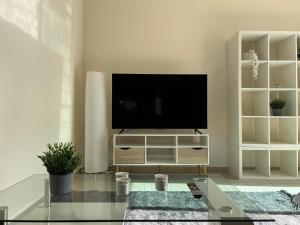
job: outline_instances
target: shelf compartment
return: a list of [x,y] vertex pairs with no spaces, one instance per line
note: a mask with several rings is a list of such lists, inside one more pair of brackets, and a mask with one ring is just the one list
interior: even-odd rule
[[[297,50],[300,49],[300,36],[298,33],[297,38]],[[297,60],[300,61],[300,51],[298,55],[298,50],[297,52]]]
[[143,136],[131,136],[121,135],[119,136],[115,136],[115,147],[145,147],[145,137]]
[[270,37],[270,60],[296,60],[296,37],[295,35],[283,34],[271,34]]
[[279,118],[271,118],[270,121],[270,143],[273,144],[282,144],[280,145],[289,144],[297,144],[297,119],[295,118],[283,118],[277,117]]
[[297,66],[297,79],[298,77],[297,81],[298,79],[298,84],[297,88],[300,89],[300,61],[298,61]]
[[270,88],[296,88],[296,63],[291,63],[282,65],[278,64],[270,63]]
[[267,116],[268,114],[268,92],[266,91],[243,91],[242,94],[242,115],[245,116]]
[[262,63],[264,64],[260,64],[258,72],[258,76],[257,80],[253,80],[252,66],[251,64],[247,64],[242,66],[242,88],[268,88],[268,64],[266,63]]
[[300,176],[300,152],[299,148],[297,152],[298,154],[298,158],[297,156],[298,162],[298,166],[297,164],[298,170],[298,176]]
[[296,150],[285,150],[281,151],[275,150],[271,150],[270,153],[270,165],[271,177],[277,177],[279,178],[283,176],[298,176],[298,154]]
[[298,144],[300,144],[300,118],[298,118]]
[[208,137],[206,136],[178,136],[178,146],[189,146],[193,147],[202,146],[208,146]]
[[269,163],[270,151],[268,150],[246,150],[242,151],[242,175],[245,176],[252,176],[254,177],[259,176],[263,176],[268,177],[270,174],[270,167]]
[[144,164],[145,162],[145,149],[143,148],[131,148],[127,150],[126,150],[119,148],[115,148],[114,151],[115,151],[114,158],[114,163],[117,164]]
[[268,128],[268,119],[264,118],[243,118],[242,121],[242,144],[267,144],[269,143]]
[[298,116],[300,116],[300,92],[297,92],[298,98]]
[[243,53],[245,53],[249,52],[250,49],[254,49],[258,56],[258,59],[261,60],[268,60],[268,35],[256,34],[258,35],[250,35],[252,36],[246,35],[242,36],[242,49],[241,47],[242,52],[241,53],[242,59],[246,59],[243,57]]
[[[279,90],[275,91],[270,91],[270,104],[274,99],[279,98],[285,101],[286,103],[286,104],[282,111],[282,116],[296,116],[296,95],[297,91],[296,90],[292,90],[288,91],[284,90],[281,91]],[[270,109],[270,115],[274,115],[272,113],[272,109]]]
[[181,164],[193,164],[204,165],[208,165],[208,149],[206,148],[199,149],[187,148],[178,148],[178,163]]
[[175,147],[176,145],[176,137],[174,136],[147,136],[146,139],[147,146],[153,147],[160,146],[170,146]]
[[176,162],[176,148],[147,148],[146,151],[146,164],[153,164],[157,165],[170,164],[175,164]]

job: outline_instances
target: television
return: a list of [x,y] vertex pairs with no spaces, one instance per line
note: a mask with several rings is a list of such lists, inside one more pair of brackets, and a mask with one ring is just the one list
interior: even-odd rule
[[207,74],[116,74],[112,74],[112,129],[207,129]]

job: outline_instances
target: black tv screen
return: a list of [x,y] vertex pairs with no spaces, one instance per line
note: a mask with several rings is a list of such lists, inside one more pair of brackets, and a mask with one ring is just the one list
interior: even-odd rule
[[112,74],[112,128],[115,129],[192,129],[207,129],[207,75],[176,74],[172,75],[160,74]]

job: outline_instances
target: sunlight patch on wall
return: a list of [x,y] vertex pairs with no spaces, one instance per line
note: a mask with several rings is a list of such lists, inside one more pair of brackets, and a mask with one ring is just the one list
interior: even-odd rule
[[71,64],[71,27],[72,5],[72,0],[42,0],[41,3],[41,22],[39,38],[40,42],[46,47],[50,49],[63,59],[62,70],[63,74],[62,79],[61,99],[60,126],[59,135],[60,141],[68,141],[72,140],[73,118],[73,80]]
[[1,18],[10,23],[14,25],[26,33],[32,36],[33,38],[38,39],[38,31],[39,27],[38,18],[38,5],[40,0],[0,0],[0,18]]

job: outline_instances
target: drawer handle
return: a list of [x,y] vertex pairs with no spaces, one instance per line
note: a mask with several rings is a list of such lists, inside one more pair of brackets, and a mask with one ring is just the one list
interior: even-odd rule
[[196,150],[200,150],[204,148],[200,147],[194,147],[191,149]]

